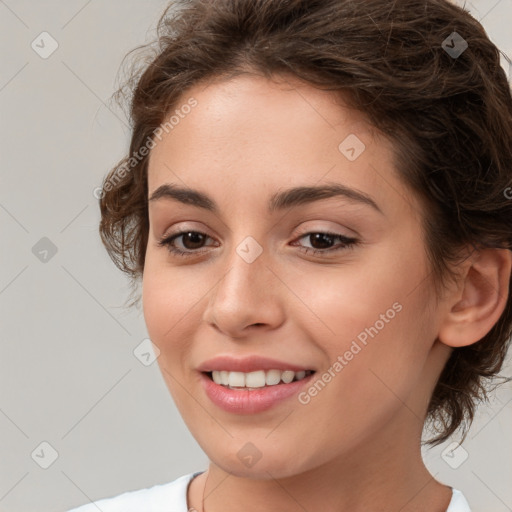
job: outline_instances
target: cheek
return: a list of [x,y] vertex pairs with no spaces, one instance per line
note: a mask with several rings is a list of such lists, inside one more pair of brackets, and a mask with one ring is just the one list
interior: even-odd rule
[[198,314],[202,298],[208,290],[206,284],[200,285],[194,281],[188,273],[178,270],[174,271],[165,265],[150,256],[146,261],[142,284],[142,298],[144,319],[149,336],[152,341],[160,350],[158,361],[161,367],[165,367],[174,374],[178,371],[182,372],[187,359],[187,355],[194,332],[199,320]]
[[[381,301],[371,300],[368,304],[369,311],[363,312],[346,304],[346,308],[338,317],[338,336],[323,337],[323,347],[328,357],[327,365],[300,399],[307,417],[305,427],[311,423],[326,422],[326,428],[330,434],[326,437],[345,439],[349,446],[378,434],[383,425],[388,425],[393,418],[403,414],[407,417],[416,407],[409,399],[423,377],[423,369],[428,352],[422,343],[420,326],[409,318],[413,305],[403,300],[390,304],[387,300]],[[387,313],[388,324],[379,318],[379,313]]]
[[411,254],[388,250],[370,261],[332,269],[329,274],[323,270],[304,274],[300,279],[289,276],[299,297],[305,297],[306,308],[300,319],[300,327],[327,355],[326,365],[338,377],[331,379],[339,382],[332,387],[337,389],[338,397],[343,396],[347,401],[341,407],[345,410],[348,403],[353,410],[375,400],[378,405],[396,399],[393,393],[401,397],[406,397],[421,375],[422,369],[435,336],[428,310],[429,295],[424,279],[427,274],[420,251]]
[[[417,292],[411,293],[414,282],[420,282],[424,274],[417,265],[412,265],[408,268],[401,267],[400,272],[394,271],[390,264],[382,265],[376,262],[349,264],[335,268],[327,268],[311,269],[298,275],[294,271],[281,276],[283,281],[293,283],[293,289],[300,301],[294,300],[290,302],[289,314],[300,321],[303,328],[310,333],[313,340],[322,339],[322,344],[331,352],[349,348],[350,341],[357,338],[363,343],[372,339],[398,340],[398,333],[406,333],[411,329],[416,330],[424,314],[426,296]],[[412,323],[406,320],[412,318]],[[404,280],[403,275],[409,276]]]
[[189,360],[190,342],[194,334],[195,327],[198,323],[194,317],[197,313],[193,305],[199,306],[198,287],[185,276],[183,272],[173,271],[166,265],[150,254],[146,259],[142,285],[142,298],[144,319],[150,339],[161,350],[157,360],[163,378],[178,409],[187,416],[186,411],[191,407],[189,395],[183,391],[183,384],[186,379],[185,373],[190,364]]

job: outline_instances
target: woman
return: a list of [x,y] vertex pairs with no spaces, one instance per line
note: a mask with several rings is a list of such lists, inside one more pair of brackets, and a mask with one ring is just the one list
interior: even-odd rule
[[485,395],[485,380],[501,371],[512,329],[512,311],[509,290],[512,263],[510,186],[512,179],[512,96],[496,50],[475,18],[445,0],[289,0],[191,0],[170,6],[160,21],[156,54],[132,80],[131,112],[133,131],[129,155],[105,178],[101,200],[101,237],[115,264],[142,285],[144,316],[165,382],[188,428],[211,461],[206,471],[185,475],[175,481],[105,499],[73,510],[131,511],[344,511],[459,512],[471,510],[462,493],[432,478],[421,459],[421,439],[425,426],[436,434],[427,443],[436,445],[472,422],[476,400]]

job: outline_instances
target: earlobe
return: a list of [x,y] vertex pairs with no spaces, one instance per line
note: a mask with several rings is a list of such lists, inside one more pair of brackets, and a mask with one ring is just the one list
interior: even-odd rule
[[458,347],[470,345],[482,339],[498,321],[504,310],[509,296],[509,288],[512,264],[512,251],[505,249],[486,248],[475,252],[471,259],[471,263],[457,290],[446,302],[447,311],[441,321],[438,337],[442,343],[452,347]]

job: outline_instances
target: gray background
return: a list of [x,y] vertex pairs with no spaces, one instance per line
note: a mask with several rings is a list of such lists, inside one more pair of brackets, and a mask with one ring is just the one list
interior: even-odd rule
[[[128,147],[129,133],[123,113],[107,101],[116,87],[116,75],[124,55],[136,45],[152,40],[154,27],[167,1],[76,0],[56,1],[0,0],[1,66],[0,75],[1,143],[0,219],[2,236],[0,283],[1,333],[0,380],[0,512],[61,511],[92,500],[169,481],[189,472],[206,469],[207,459],[186,429],[168,393],[156,363],[146,367],[132,353],[147,335],[141,310],[122,307],[129,293],[128,281],[111,263],[98,236],[99,210],[93,192],[106,172],[123,156]],[[425,462],[436,478],[464,491],[475,512],[512,512],[512,384],[507,384],[492,395],[491,405],[482,407],[465,443],[451,454],[442,455],[450,443],[424,452]],[[512,58],[512,0],[474,0],[466,5],[486,28],[492,40]],[[45,60],[30,45],[45,30],[60,46]],[[58,458],[45,470],[41,466],[50,463],[54,449]],[[46,39],[41,52],[50,49],[50,39]],[[510,359],[505,374],[512,374]]]

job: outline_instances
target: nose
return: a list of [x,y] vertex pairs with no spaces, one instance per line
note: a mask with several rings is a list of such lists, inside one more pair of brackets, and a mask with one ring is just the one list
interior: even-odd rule
[[230,338],[242,338],[253,332],[255,328],[263,330],[271,330],[279,327],[284,321],[285,314],[281,294],[285,293],[285,289],[275,272],[269,266],[269,260],[264,250],[254,261],[249,262],[239,255],[235,246],[223,273],[219,273],[219,281],[213,288],[203,315],[203,320]]

